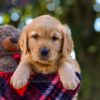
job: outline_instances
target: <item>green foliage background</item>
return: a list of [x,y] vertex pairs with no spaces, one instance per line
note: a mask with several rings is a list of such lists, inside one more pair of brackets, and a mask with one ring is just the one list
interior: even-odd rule
[[[100,17],[100,12],[96,13],[93,9],[93,5],[95,4],[95,1],[91,0],[61,0],[58,3],[52,11],[50,11],[47,9],[47,5],[53,2],[53,3],[59,1],[59,0],[0,0],[0,16],[1,14],[4,18],[4,23],[1,24],[10,24],[16,26],[14,27],[19,27],[19,25],[22,25],[22,28],[25,24],[25,21],[27,17],[31,17],[34,18],[40,15],[47,14],[53,15],[54,16],[60,20],[63,24],[65,24],[67,23],[70,27],[72,31],[72,36],[74,41],[75,47],[76,56],[78,61],[79,61],[82,71],[82,81],[81,88],[79,94],[79,100],[100,100],[100,58],[100,34],[99,32],[95,32],[93,27],[94,21],[96,17]],[[16,12],[19,13],[20,16],[18,20],[17,21],[13,21],[10,17],[12,12]]]

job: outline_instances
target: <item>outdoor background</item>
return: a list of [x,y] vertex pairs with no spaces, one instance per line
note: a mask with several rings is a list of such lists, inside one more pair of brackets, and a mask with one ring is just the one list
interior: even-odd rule
[[82,81],[81,88],[79,94],[79,100],[100,100],[100,0],[0,0],[0,25],[7,24],[8,24],[12,25],[21,29],[27,24],[34,18],[40,15],[45,14],[49,14],[54,16],[59,19],[62,23],[66,24],[67,23],[70,27],[72,31],[72,35],[74,42],[75,46],[75,50],[77,59],[78,60],[81,67],[82,73]]

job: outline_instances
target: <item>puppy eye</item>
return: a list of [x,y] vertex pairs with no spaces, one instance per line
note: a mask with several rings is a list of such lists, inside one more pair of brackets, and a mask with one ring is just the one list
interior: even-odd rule
[[54,36],[52,38],[53,42],[54,41],[58,40],[58,37]]
[[37,39],[39,37],[36,33],[36,35],[32,35],[32,38]]

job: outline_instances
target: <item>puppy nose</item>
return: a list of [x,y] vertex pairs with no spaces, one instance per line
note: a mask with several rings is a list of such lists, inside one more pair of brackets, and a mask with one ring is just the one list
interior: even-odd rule
[[41,55],[46,57],[47,56],[48,56],[50,50],[47,48],[45,47],[40,49],[40,53]]

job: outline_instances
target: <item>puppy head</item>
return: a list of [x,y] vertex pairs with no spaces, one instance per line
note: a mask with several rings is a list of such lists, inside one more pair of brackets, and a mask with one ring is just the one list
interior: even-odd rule
[[58,60],[62,55],[65,55],[70,53],[72,49],[72,41],[71,37],[65,27],[56,19],[55,18],[48,15],[44,15],[39,17],[38,17],[31,22],[30,24],[25,27],[22,33],[20,40],[20,47],[24,55],[28,53],[32,55],[32,59],[37,62],[39,63],[46,64],[51,64]]

